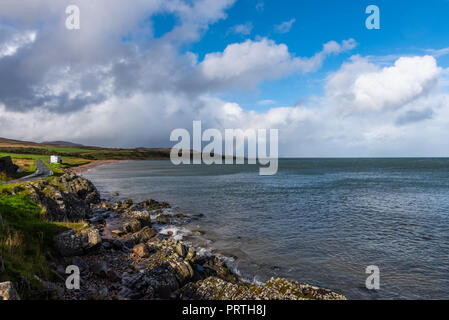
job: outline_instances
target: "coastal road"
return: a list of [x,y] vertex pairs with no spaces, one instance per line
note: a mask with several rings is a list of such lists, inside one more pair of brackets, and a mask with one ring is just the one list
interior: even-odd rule
[[18,183],[29,182],[43,178],[48,177],[53,175],[53,173],[48,167],[42,160],[38,159],[36,162],[37,167],[35,172],[33,174],[14,180],[3,183],[1,184],[14,184]]

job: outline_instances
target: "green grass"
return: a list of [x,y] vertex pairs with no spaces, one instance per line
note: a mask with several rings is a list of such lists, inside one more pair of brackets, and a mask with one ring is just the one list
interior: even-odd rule
[[84,222],[75,223],[55,222],[48,222],[43,219],[42,209],[28,198],[26,191],[18,195],[0,195],[0,210],[5,226],[0,231],[0,254],[3,258],[6,269],[6,273],[0,277],[0,281],[17,280],[21,276],[26,277],[35,289],[40,286],[34,279],[34,274],[43,279],[52,279],[52,275],[49,263],[45,257],[47,251],[53,252],[53,237],[59,233],[70,229],[81,230],[86,226]]
[[32,157],[37,158],[54,155],[55,153],[60,155],[64,158],[70,157],[73,158],[80,158],[88,160],[124,160],[155,159],[169,159],[170,155],[170,149],[148,149],[144,148],[128,149],[109,149],[87,148],[89,147],[81,148],[46,147],[0,147],[0,154],[16,154],[22,156],[26,155]]
[[0,196],[0,211],[6,225],[3,229],[0,235],[0,254],[3,258],[6,269],[6,276],[11,279],[16,279],[21,275],[32,281],[34,275],[48,279],[51,275],[49,271],[49,264],[45,257],[45,252],[52,249],[52,239],[58,233],[68,229],[66,227],[52,223],[46,222],[41,219],[41,208],[31,201],[25,194],[10,196]]
[[37,147],[35,148],[42,149],[52,151],[56,153],[84,153],[95,152],[99,152],[102,150],[100,149],[89,149],[85,148],[69,147]]
[[[18,160],[29,159],[35,161],[39,159],[43,161],[54,173],[57,177],[65,173],[62,169],[85,164],[91,162],[91,160],[75,157],[62,157],[63,164],[50,164],[50,156],[45,155],[33,154],[24,154],[4,153],[0,153],[0,157],[10,156],[15,163]],[[18,174],[14,178],[19,178],[33,173],[36,169],[36,162],[34,165],[26,170]],[[9,178],[12,179],[12,177]]]

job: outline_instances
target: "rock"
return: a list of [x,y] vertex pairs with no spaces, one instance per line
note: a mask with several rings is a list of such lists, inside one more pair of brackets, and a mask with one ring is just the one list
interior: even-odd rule
[[91,229],[84,230],[79,233],[73,230],[66,231],[54,237],[54,242],[55,246],[59,253],[63,256],[72,256],[85,254],[89,252],[98,247],[101,243],[101,239],[100,234],[98,230],[94,228],[89,228]]
[[170,205],[167,203],[166,202],[160,203],[158,201],[151,199],[150,200],[146,200],[141,202],[136,205],[137,208],[142,209],[152,210],[156,210],[164,208],[170,208]]
[[38,204],[45,209],[46,219],[50,221],[77,221],[87,219],[91,214],[90,205],[100,202],[100,196],[94,185],[88,180],[73,174],[66,174],[56,179],[49,181],[45,180],[34,182],[27,185],[27,187],[30,199]]
[[81,234],[87,236],[89,247],[94,247],[98,245],[102,242],[100,234],[98,230],[94,228],[91,228],[81,231]]
[[122,230],[116,229],[114,230],[112,230],[111,233],[115,235],[120,237],[121,236],[125,234],[126,233]]
[[133,233],[138,231],[142,229],[143,226],[142,225],[140,221],[136,219],[132,219],[132,220],[128,222],[123,225],[123,231],[127,233]]
[[102,245],[104,249],[108,250],[112,248],[112,245],[108,242],[103,242]]
[[229,282],[235,283],[238,281],[238,277],[232,271],[230,267],[228,267],[224,261],[215,256],[201,256],[194,259],[193,263],[200,266],[204,269],[202,270],[197,269],[200,278],[217,277]]
[[170,223],[170,216],[168,215],[164,215],[162,214],[156,217],[156,221],[161,224],[166,224]]
[[113,207],[112,203],[111,203],[107,201],[102,201],[101,204],[101,208],[108,210],[112,210],[113,208]]
[[109,270],[107,274],[107,278],[111,281],[113,282],[117,282],[121,280],[120,276],[113,270]]
[[19,167],[12,162],[12,158],[9,156],[4,157],[0,158],[0,173],[4,173],[8,175],[12,175],[16,173],[18,171]]
[[189,247],[188,252],[185,258],[185,260],[192,261],[193,261],[196,256],[196,251],[191,247]]
[[130,209],[133,205],[133,200],[129,199],[124,201],[123,200],[122,206],[121,204],[122,209]]
[[179,297],[182,300],[256,300],[256,296],[252,294],[248,287],[231,283],[215,277],[209,277],[209,278],[193,283],[194,282],[189,283],[180,290]]
[[88,298],[91,300],[108,300],[109,298],[109,291],[107,287],[103,285],[98,288],[93,288],[89,291]]
[[262,285],[240,281],[235,283],[231,283],[219,278],[213,277],[208,278],[194,283],[189,283],[179,291],[179,298],[190,300],[192,299],[197,300],[306,300],[310,299],[329,300],[345,300],[345,297],[332,291],[315,287],[297,282],[284,279],[272,279],[264,285]]
[[128,211],[123,214],[122,217],[130,219],[137,220],[141,223],[142,226],[151,226],[151,220],[150,213],[147,211]]
[[0,256],[0,275],[4,273],[5,272],[5,268],[2,256]]
[[125,298],[132,299],[143,299],[144,297],[149,298],[153,298],[154,296],[153,288],[149,285],[151,280],[148,276],[148,271],[143,271],[145,272],[129,275],[124,275],[122,278],[122,289],[119,294],[121,296]]
[[89,219],[88,221],[92,224],[100,223],[104,224],[105,223],[105,219],[101,216],[96,216],[94,217]]
[[40,285],[41,289],[40,289],[35,293],[35,297],[40,300],[57,300],[62,299],[63,294],[63,290],[62,287],[55,283],[48,281],[43,280],[38,277],[39,276],[34,275],[34,279],[38,282],[40,283]]
[[119,192],[114,192],[113,195],[114,197],[118,197],[120,195]]
[[110,248],[117,250],[121,250],[122,249],[124,245],[123,242],[117,239],[112,238],[108,237],[104,237],[106,238],[102,238],[103,243],[103,247],[106,243],[108,243],[107,247]]
[[182,258],[184,258],[187,254],[187,247],[180,242],[178,242],[175,249],[176,253]]
[[169,264],[165,263],[166,264],[159,265],[145,272],[146,278],[149,284],[149,290],[146,292],[152,292],[155,297],[162,299],[169,299],[175,291],[179,289],[179,282],[173,270]]
[[121,201],[118,201],[114,202],[114,204],[112,208],[114,210],[119,210],[121,208],[122,204],[122,203]]
[[171,207],[169,203],[167,202],[162,202],[161,205],[163,208],[170,208]]
[[23,191],[25,190],[25,189],[19,186],[16,186],[13,188],[12,195],[17,195]]
[[319,300],[346,300],[346,298],[342,295],[334,292],[330,290],[317,287],[307,284],[291,280],[280,278],[271,278],[264,286],[265,288],[269,288],[274,291],[280,293],[287,299],[292,299],[299,298]]
[[141,258],[146,258],[150,256],[150,253],[147,246],[144,244],[142,243],[135,246],[134,246],[133,250],[134,254],[135,254]]
[[194,276],[194,272],[189,262],[173,258],[169,258],[168,262],[175,271],[174,275],[175,274],[180,284],[183,285],[190,281]]
[[109,267],[106,261],[101,260],[95,263],[96,264],[91,265],[90,270],[97,276],[102,278],[106,278],[108,274],[109,270]]
[[153,228],[149,227],[144,227],[143,229],[138,232],[134,233],[131,238],[133,238],[131,239],[137,243],[140,242],[145,242],[157,235],[157,233]]
[[4,282],[0,283],[0,300],[20,300],[20,298],[17,292],[14,287],[13,283],[8,281],[9,282]]
[[89,265],[81,258],[77,256],[74,256],[72,260],[72,264],[76,266],[80,269],[80,272],[84,272],[83,271],[88,269],[89,267]]

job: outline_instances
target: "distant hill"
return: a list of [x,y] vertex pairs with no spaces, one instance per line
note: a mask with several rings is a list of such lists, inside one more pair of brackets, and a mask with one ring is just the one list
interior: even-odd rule
[[47,145],[65,146],[69,146],[80,147],[84,146],[84,145],[71,142],[65,141],[46,141],[48,142],[43,142],[40,144]]
[[136,148],[132,149],[114,148],[108,148],[88,146],[81,145],[65,141],[54,141],[39,143],[0,138],[0,154],[5,156],[17,154],[24,155],[43,155],[48,156],[56,154],[65,157],[72,157],[80,159],[93,160],[141,160],[170,159],[170,149],[166,148]]
[[4,138],[0,137],[0,146],[36,146],[40,144],[33,142],[23,141],[11,139]]

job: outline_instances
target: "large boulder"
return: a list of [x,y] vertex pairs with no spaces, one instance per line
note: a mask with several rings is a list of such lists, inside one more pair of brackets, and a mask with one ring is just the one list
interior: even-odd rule
[[11,157],[9,156],[5,157],[0,158],[0,173],[4,173],[8,175],[10,175],[14,174],[18,171],[19,167],[13,163]]
[[62,186],[63,191],[74,194],[79,198],[83,200],[88,204],[95,204],[100,203],[100,195],[98,191],[91,181],[82,177],[77,176],[73,173],[68,173],[56,179],[56,183]]
[[94,185],[88,180],[73,174],[66,174],[58,178],[50,181],[46,180],[31,183],[27,187],[31,199],[45,209],[46,219],[50,221],[77,221],[85,219],[92,214],[90,207],[91,204],[99,203],[100,199],[100,195]]
[[179,292],[179,298],[186,300],[345,300],[345,297],[332,291],[285,279],[272,279],[263,285],[239,281],[235,284],[216,277],[210,277],[196,282],[191,282],[184,286]]
[[141,210],[143,211],[128,211],[124,212],[121,216],[125,219],[138,220],[141,224],[143,226],[151,226],[151,217],[149,212],[145,210]]
[[145,242],[149,240],[157,235],[157,233],[153,228],[149,227],[144,227],[143,229],[131,235],[131,239],[136,243],[143,242]]
[[98,230],[94,228],[90,228],[77,233],[76,231],[72,230],[67,231],[55,236],[54,239],[54,243],[56,248],[61,255],[66,257],[86,254],[91,251],[100,246],[101,242],[101,238],[100,234]]
[[0,283],[0,300],[20,300],[20,298],[15,288],[14,287],[13,283],[8,281],[9,282],[4,282]]

